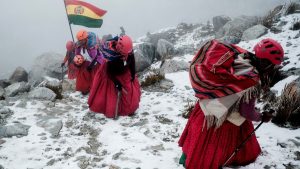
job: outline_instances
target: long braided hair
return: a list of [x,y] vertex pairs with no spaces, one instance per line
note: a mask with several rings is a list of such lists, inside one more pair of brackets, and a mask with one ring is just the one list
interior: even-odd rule
[[117,58],[113,60],[109,61],[108,60],[107,67],[107,72],[110,78],[111,77],[116,77],[117,75],[121,75],[127,70],[125,69],[129,69],[131,74],[131,80],[133,80],[135,76],[136,71],[135,66],[135,58],[133,53],[134,52],[130,53],[125,61],[121,58]]

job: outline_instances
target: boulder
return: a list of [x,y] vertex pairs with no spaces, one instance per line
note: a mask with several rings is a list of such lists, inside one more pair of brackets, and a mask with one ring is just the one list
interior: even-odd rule
[[56,94],[51,90],[45,87],[40,87],[36,88],[29,92],[28,97],[29,98],[33,99],[48,100],[54,101],[56,97]]
[[28,74],[24,68],[22,67],[17,67],[13,74],[11,75],[9,79],[11,83],[20,82],[28,82]]
[[61,85],[61,81],[55,78],[47,77],[46,75],[45,80],[45,87],[49,86],[55,88],[59,88]]
[[56,99],[62,99],[62,85],[61,81],[55,78],[53,78],[46,76],[44,81],[37,86],[40,87],[45,87],[53,91],[56,95]]
[[152,64],[157,55],[156,49],[154,45],[150,43],[142,43],[135,46],[134,55],[135,53],[136,70],[137,72],[141,72],[142,71],[148,67]]
[[5,95],[8,97],[13,97],[20,93],[27,92],[30,90],[30,85],[27,83],[23,82],[20,82],[12,84],[5,88]]
[[251,40],[256,39],[266,34],[268,30],[269,29],[264,26],[260,24],[247,29],[248,30],[244,31],[242,38],[242,40],[247,41]]
[[223,15],[219,15],[221,16],[217,16],[213,17],[213,21],[214,31],[217,31],[222,27],[229,21],[231,21],[231,18],[227,16]]
[[30,126],[19,123],[15,123],[17,124],[6,126],[4,126],[0,127],[0,138],[3,137],[9,137],[18,136],[16,137],[26,136],[28,135],[28,131],[30,127]]
[[43,80],[44,76],[47,76],[59,79],[61,79],[61,74],[66,72],[66,70],[62,70],[61,66],[61,62],[63,61],[64,56],[60,54],[54,53],[48,52],[50,53],[45,53],[40,56],[36,58],[31,69],[29,73],[29,81],[31,85],[36,85],[40,83]]
[[157,44],[157,52],[159,57],[157,57],[158,60],[162,60],[171,59],[173,56],[175,52],[174,45],[166,40],[164,39],[160,39]]

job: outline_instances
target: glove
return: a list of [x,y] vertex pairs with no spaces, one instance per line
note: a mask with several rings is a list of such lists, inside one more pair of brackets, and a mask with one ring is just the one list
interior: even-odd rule
[[121,91],[122,90],[122,86],[120,82],[119,81],[115,81],[114,83],[116,88],[117,88],[118,91]]
[[61,67],[64,67],[65,65],[65,63],[61,63]]
[[274,111],[275,112],[272,108],[271,110],[262,112],[262,121],[264,122],[268,122],[272,119],[273,115]]

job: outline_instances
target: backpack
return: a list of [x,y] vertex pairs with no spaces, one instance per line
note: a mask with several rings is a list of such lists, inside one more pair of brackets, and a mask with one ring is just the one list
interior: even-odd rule
[[218,98],[230,95],[241,91],[256,84],[258,79],[258,75],[252,70],[248,71],[243,74],[239,75],[235,74],[234,63],[240,54],[247,54],[247,51],[239,47],[232,44],[228,44],[217,40],[211,40],[201,47],[200,49],[194,57],[190,66],[190,78],[192,86],[195,92],[197,97],[201,99],[209,99]]

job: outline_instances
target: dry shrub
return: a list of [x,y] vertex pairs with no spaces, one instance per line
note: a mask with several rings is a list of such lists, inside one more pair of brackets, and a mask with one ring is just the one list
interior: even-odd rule
[[156,73],[151,74],[146,77],[144,81],[141,82],[141,86],[143,87],[147,87],[152,85],[156,83],[161,81],[161,80],[165,79],[165,76],[160,74],[156,72]]
[[187,104],[185,106],[184,104],[184,109],[182,115],[182,117],[187,118],[185,119],[189,118],[190,114],[194,108],[195,104],[195,101],[187,100]]
[[277,7],[267,13],[267,15],[265,15],[265,16],[261,18],[259,23],[266,27],[270,29],[278,18],[278,14],[279,14],[283,7],[282,5],[281,5]]
[[285,12],[285,15],[287,15],[295,13],[297,9],[298,4],[294,2],[290,2],[287,6],[287,8]]
[[263,109],[264,111],[270,109],[272,109],[276,103],[277,100],[276,95],[275,93],[270,90],[266,91],[261,91],[261,95],[258,101],[258,102],[262,102],[266,103],[263,107]]
[[270,79],[267,79],[267,84],[269,87],[273,87],[275,84],[284,79],[288,77],[288,75],[279,69],[281,69],[281,67],[277,67],[273,69],[272,74],[271,74],[268,76],[266,77]]
[[53,91],[56,95],[56,99],[62,99],[63,98],[62,93],[62,85],[56,86],[52,86],[48,84],[47,83],[45,87]]
[[291,84],[286,85],[283,91],[281,96],[279,97],[277,106],[276,115],[273,119],[272,122],[273,122],[278,125],[282,126],[287,124],[288,122],[289,124],[295,127],[299,127],[300,125],[300,92],[295,82],[289,83]]

